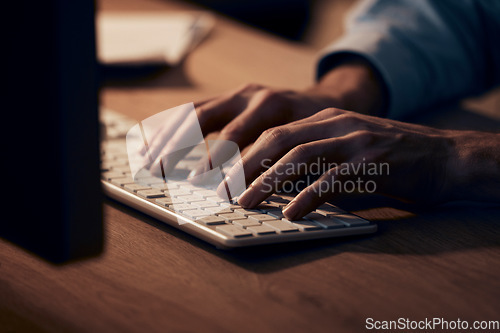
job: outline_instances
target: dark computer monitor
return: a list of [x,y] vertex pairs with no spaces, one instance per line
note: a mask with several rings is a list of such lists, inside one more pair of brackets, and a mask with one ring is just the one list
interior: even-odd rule
[[59,262],[97,254],[102,250],[103,236],[100,181],[99,183],[98,92],[94,23],[95,5],[92,0],[47,0],[43,1],[8,1],[2,4],[2,56],[2,104],[0,136],[2,143],[2,216],[0,226],[0,236],[52,261]]

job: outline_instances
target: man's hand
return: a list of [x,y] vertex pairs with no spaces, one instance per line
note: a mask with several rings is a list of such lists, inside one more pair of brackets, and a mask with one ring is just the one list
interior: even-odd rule
[[[155,174],[161,175],[161,165],[167,174],[182,156],[167,156],[172,149],[172,145],[185,141],[183,137],[191,133],[185,129],[191,127],[190,121],[198,121],[202,131],[205,136],[213,132],[220,132],[218,139],[235,142],[242,150],[257,139],[261,133],[267,129],[308,117],[328,107],[346,108],[364,113],[379,113],[383,100],[382,90],[369,64],[358,57],[347,60],[324,76],[319,83],[303,91],[296,91],[275,89],[255,84],[249,84],[206,101],[195,103],[197,119],[188,119],[183,123],[173,120],[167,124],[158,132],[150,143],[149,151],[153,162],[150,170]],[[216,156],[220,153],[216,148],[211,151],[211,156]],[[194,174],[202,173],[205,167],[201,166]],[[143,156],[147,151],[142,151]]]
[[[242,159],[228,174],[228,183],[243,169],[247,182],[254,181],[238,200],[242,206],[252,208],[272,194],[285,182],[295,180],[301,175],[308,172],[308,167],[318,163],[325,172],[313,183],[305,188],[284,210],[284,215],[290,219],[300,218],[326,201],[331,199],[343,191],[368,189],[353,187],[370,182],[369,190],[405,200],[423,203],[436,203],[458,199],[476,199],[494,201],[500,200],[500,135],[472,132],[442,130],[330,108],[305,119],[266,130]],[[482,165],[474,166],[480,157]],[[225,191],[222,184],[217,191]]]
[[[337,104],[334,99],[326,95],[310,92],[301,92],[273,89],[254,84],[249,84],[240,88],[203,102],[195,103],[197,119],[187,119],[185,123],[174,126],[164,125],[151,144],[150,151],[154,161],[151,167],[151,171],[156,174],[161,175],[160,164],[167,166],[167,170],[171,169],[178,161],[166,161],[160,162],[167,154],[171,150],[169,146],[177,142],[182,142],[184,136],[190,133],[183,128],[190,127],[189,121],[198,121],[202,131],[205,136],[213,132],[220,132],[218,138],[220,140],[235,142],[241,150],[254,141],[266,129],[307,117],[330,105]],[[223,152],[211,151],[211,154],[215,156]]]

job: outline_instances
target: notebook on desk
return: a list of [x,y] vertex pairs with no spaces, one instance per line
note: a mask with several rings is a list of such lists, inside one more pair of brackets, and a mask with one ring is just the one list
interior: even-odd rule
[[197,11],[199,12],[153,12],[139,13],[135,12],[127,13],[99,13],[96,18],[98,59],[101,64],[113,66],[176,65],[197,45],[201,42],[211,30],[216,22],[213,15],[208,12]]
[[236,198],[229,193],[231,190],[235,193],[242,189],[229,189],[227,197],[216,193],[217,185],[224,179],[224,175],[234,163],[210,163],[216,181],[195,184],[187,178],[199,162],[210,157],[210,143],[195,144],[195,139],[187,154],[177,163],[175,169],[165,175],[154,175],[132,156],[138,145],[148,142],[147,119],[139,123],[116,112],[106,109],[101,109],[101,122],[105,124],[106,134],[102,142],[101,161],[102,182],[104,191],[109,197],[212,244],[219,248],[232,248],[313,239],[374,233],[377,228],[376,224],[343,210],[335,205],[325,203],[300,220],[290,221],[283,217],[282,210],[294,197],[287,193],[278,193],[271,196],[254,209],[245,209],[238,205]]

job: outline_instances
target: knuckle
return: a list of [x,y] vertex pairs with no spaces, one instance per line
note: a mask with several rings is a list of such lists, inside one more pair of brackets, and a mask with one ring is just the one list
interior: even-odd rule
[[312,152],[312,146],[307,144],[302,144],[295,146],[290,152],[290,154],[294,157],[305,157],[309,156]]
[[290,131],[287,127],[281,126],[280,127],[276,127],[268,129],[263,132],[263,137],[264,137],[266,141],[274,142],[279,144],[285,142],[288,138],[289,140]]
[[326,114],[327,115],[331,117],[338,116],[346,113],[346,111],[341,109],[335,108],[330,107],[323,110],[321,112]]
[[252,83],[245,83],[247,84],[243,84],[239,89],[236,90],[239,92],[253,92],[262,89],[262,87],[260,84]]
[[230,123],[223,128],[220,133],[220,137],[221,139],[233,141],[234,140],[242,135],[243,131],[242,127],[237,125],[238,124]]
[[395,125],[389,122],[385,122],[382,124],[382,128],[390,131],[396,129],[396,126],[393,126]]
[[336,118],[337,121],[342,123],[345,126],[353,126],[358,124],[359,122],[357,117],[354,113],[348,112],[344,112],[337,115]]
[[208,109],[204,106],[197,106],[195,109],[198,120],[200,123],[204,123],[209,117],[209,109]]
[[357,143],[362,145],[366,145],[370,143],[374,140],[375,136],[376,135],[372,132],[364,129],[362,130],[358,130],[352,133],[353,138]]
[[262,88],[259,93],[261,98],[265,101],[270,102],[275,101],[281,98],[281,96],[280,92],[277,91],[269,88]]

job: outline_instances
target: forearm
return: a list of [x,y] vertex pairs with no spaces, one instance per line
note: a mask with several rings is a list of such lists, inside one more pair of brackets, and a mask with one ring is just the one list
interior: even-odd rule
[[[444,102],[453,102],[464,97],[482,92],[500,81],[500,67],[494,63],[500,54],[497,41],[498,29],[497,19],[500,13],[500,8],[495,1],[444,1],[422,0],[417,1],[367,0],[361,1],[350,17],[345,34],[325,50],[318,63],[317,74],[322,76],[336,65],[337,58],[348,53],[361,56],[369,60],[383,77],[388,89],[388,100],[383,115],[393,119],[401,119],[411,114],[432,108]],[[351,105],[359,107],[355,101]],[[361,105],[360,110],[367,110]]]
[[462,132],[457,131],[452,134],[453,148],[447,163],[448,177],[444,191],[450,200],[474,200],[494,202],[500,202],[500,134],[477,132],[470,131]]

